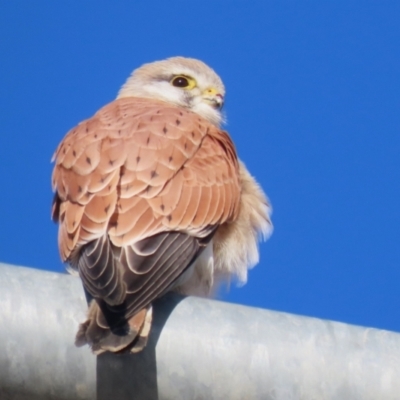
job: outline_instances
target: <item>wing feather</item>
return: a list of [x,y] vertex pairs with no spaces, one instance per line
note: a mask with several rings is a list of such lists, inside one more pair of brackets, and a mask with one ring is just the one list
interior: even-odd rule
[[192,112],[154,100],[134,98],[123,98],[110,103],[88,120],[83,122],[67,134],[54,155],[55,164],[52,181],[56,194],[53,210],[53,219],[59,222],[59,246],[62,259],[69,262],[78,269],[85,288],[97,301],[109,324],[121,324],[140,311],[172,286],[205,247],[219,225],[235,220],[239,212],[240,195],[239,168],[236,153],[232,142],[227,134]]
[[200,239],[181,232],[165,232],[143,240],[133,245],[124,247],[121,252],[115,251],[109,240],[105,236],[89,243],[82,248],[78,263],[78,268],[86,290],[94,297],[100,300],[101,306],[107,321],[119,324],[123,324],[153,300],[165,292],[188,267],[200,252],[205,248],[207,241],[211,239],[214,232],[205,240]]

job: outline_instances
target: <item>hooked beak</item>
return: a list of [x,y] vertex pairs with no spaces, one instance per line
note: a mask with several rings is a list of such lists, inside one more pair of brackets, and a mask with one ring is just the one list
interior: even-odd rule
[[215,88],[212,87],[207,89],[202,93],[203,100],[207,103],[210,104],[213,108],[220,109],[222,108],[224,102],[224,98],[223,95],[218,92]]

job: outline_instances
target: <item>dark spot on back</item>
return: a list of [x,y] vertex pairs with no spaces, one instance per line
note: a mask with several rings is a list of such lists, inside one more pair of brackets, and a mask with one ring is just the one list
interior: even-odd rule
[[170,163],[173,159],[173,157],[171,155],[168,160],[169,160]]
[[86,127],[86,133],[90,132],[89,131],[88,127]]
[[169,216],[168,214],[167,219],[170,223],[172,219],[172,216],[170,215]]
[[82,188],[79,184],[78,188],[78,192],[81,193],[82,192]]
[[76,152],[77,151],[73,150],[73,156],[76,157]]
[[165,127],[167,126],[164,126],[163,131],[163,132],[165,135],[168,131],[169,130]]
[[160,207],[163,212],[165,208],[164,203],[163,205],[162,203]]
[[139,157],[138,155],[136,158],[137,163],[139,163],[141,159],[140,155]]
[[148,137],[147,140],[147,145],[148,145],[150,141],[150,137]]
[[158,176],[158,173],[154,170],[152,171],[151,172],[151,178],[154,178]]
[[181,122],[178,118],[176,121],[176,125],[180,125]]
[[86,161],[90,166],[91,164],[91,159],[88,157],[86,157]]

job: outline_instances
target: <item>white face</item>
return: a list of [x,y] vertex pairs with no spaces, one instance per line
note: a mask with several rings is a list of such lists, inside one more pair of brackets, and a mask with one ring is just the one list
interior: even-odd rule
[[172,104],[189,109],[198,114],[212,123],[219,126],[223,119],[221,111],[223,103],[225,91],[222,81],[214,71],[203,63],[201,61],[179,57],[174,58],[145,65],[134,71],[132,75],[121,89],[117,98],[128,97],[139,97],[152,98],[165,101]]

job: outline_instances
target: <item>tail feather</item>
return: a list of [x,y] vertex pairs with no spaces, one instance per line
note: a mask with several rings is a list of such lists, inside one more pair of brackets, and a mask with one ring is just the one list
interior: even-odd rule
[[150,332],[152,317],[152,307],[150,306],[141,310],[128,320],[126,324],[116,329],[109,326],[106,321],[102,312],[96,301],[92,301],[89,307],[88,316],[87,320],[79,326],[75,341],[75,345],[79,347],[88,344],[91,348],[94,354],[98,355],[106,351],[117,353],[129,351],[133,353],[141,351],[145,346],[148,340],[148,336]]

